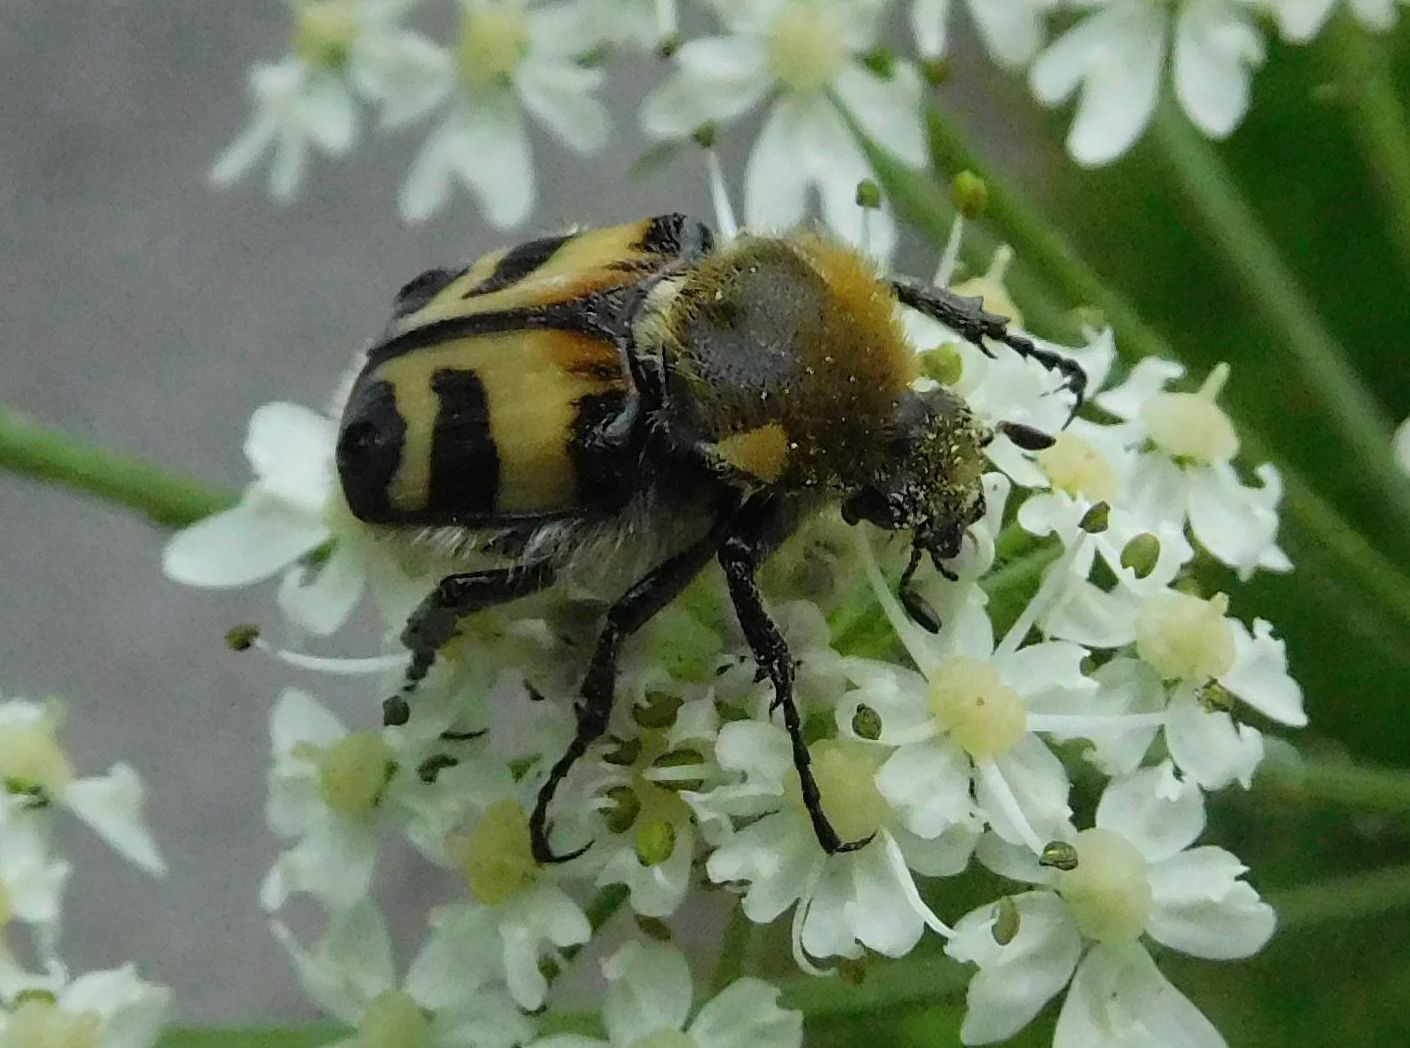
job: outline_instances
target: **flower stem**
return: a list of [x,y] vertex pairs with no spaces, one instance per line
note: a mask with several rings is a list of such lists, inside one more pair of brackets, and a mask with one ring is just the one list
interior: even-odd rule
[[1305,760],[1294,763],[1267,762],[1260,770],[1257,780],[1258,788],[1297,805],[1311,799],[1370,812],[1393,814],[1410,813],[1410,772],[1395,768],[1361,766],[1342,761]]
[[1410,865],[1390,867],[1374,871],[1330,879],[1273,894],[1268,900],[1278,913],[1282,927],[1303,927],[1375,916],[1397,909],[1410,909]]
[[1410,269],[1410,121],[1398,96],[1391,75],[1391,55],[1384,42],[1343,12],[1328,35],[1333,70],[1367,169],[1381,195],[1389,220],[1389,231],[1406,267]]
[[0,466],[51,484],[82,491],[138,511],[160,527],[179,528],[231,506],[237,496],[171,473],[136,457],[113,451],[88,439],[38,425],[6,409],[0,407]]
[[1286,265],[1212,145],[1183,118],[1165,106],[1154,121],[1153,140],[1163,149],[1175,178],[1212,243],[1238,278],[1238,284],[1281,340],[1281,345],[1301,372],[1309,390],[1321,397],[1328,410],[1328,424],[1359,457],[1367,481],[1376,486],[1405,522],[1410,522],[1410,480],[1395,465],[1392,454],[1393,422],[1342,347],[1336,341]]
[[[970,169],[985,179],[988,189],[988,214],[1031,267],[1039,270],[1070,302],[1099,308],[1117,335],[1117,348],[1127,360],[1155,356],[1178,359],[1178,355],[1162,335],[1146,323],[1126,299],[1083,261],[1075,248],[1026,196],[986,170],[963,136],[938,113],[928,115],[932,150],[938,170]],[[1301,559],[1320,565],[1332,578],[1354,579],[1362,591],[1410,627],[1410,582],[1394,563],[1369,543],[1285,461],[1242,423],[1244,449],[1252,460],[1276,461],[1286,490],[1286,518],[1301,532],[1295,553]],[[914,175],[874,146],[870,151],[880,179],[902,212],[913,218],[935,205],[919,189]],[[1027,307],[1036,314],[1058,315],[1041,302]]]
[[809,1019],[839,1019],[851,1016],[878,1015],[897,1008],[933,1005],[962,993],[972,973],[967,967],[945,957],[933,955],[915,956],[892,962],[882,962],[869,968],[865,980],[859,985],[840,988],[835,980],[810,976],[792,979],[782,986],[782,1007],[802,1010]]

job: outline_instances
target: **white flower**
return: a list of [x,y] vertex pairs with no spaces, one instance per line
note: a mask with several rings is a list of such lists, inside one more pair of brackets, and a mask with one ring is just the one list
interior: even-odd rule
[[71,869],[70,864],[51,855],[45,827],[23,813],[23,801],[13,798],[0,798],[0,999],[11,995],[5,985],[21,970],[5,946],[4,932],[16,921],[29,925],[37,951],[45,960],[54,960],[64,887]]
[[1280,476],[1270,463],[1256,469],[1261,487],[1244,486],[1231,462],[1241,446],[1233,423],[1215,401],[1230,372],[1226,364],[1216,368],[1196,393],[1170,392],[1164,388],[1184,374],[1183,367],[1170,361],[1148,358],[1135,365],[1124,385],[1097,395],[1096,404],[1127,422],[1122,434],[1128,447],[1138,447],[1150,439],[1154,448],[1143,454],[1129,477],[1125,506],[1145,521],[1165,519],[1188,522],[1196,540],[1215,557],[1247,578],[1256,570],[1289,571],[1292,565],[1277,544],[1278,506],[1282,492]]
[[1193,956],[1223,960],[1247,957],[1261,949],[1274,931],[1275,914],[1241,878],[1246,869],[1233,854],[1215,846],[1191,847],[1205,826],[1202,795],[1193,784],[1178,781],[1167,763],[1112,782],[1101,797],[1094,828],[1069,835],[1078,862],[1066,872],[1039,866],[1030,856],[986,837],[979,856],[1000,874],[1046,887],[1012,897],[1018,931],[1004,945],[995,940],[996,907],[979,907],[961,920],[945,949],[951,956],[980,966],[970,986],[962,1039],[967,1044],[991,1043],[1015,1035],[1071,980],[1054,1036],[1054,1048],[1126,1048],[1138,1044],[1223,1048],[1224,1041],[1204,1017],[1159,973],[1140,941],[1144,937]]
[[63,715],[57,703],[41,704],[14,698],[0,703],[0,781],[10,795],[0,816],[6,820],[38,820],[51,802],[65,807],[102,837],[117,853],[153,875],[164,875],[166,868],[141,814],[144,791],[136,772],[126,764],[114,764],[106,775],[77,778],[68,757],[57,741]]
[[1168,52],[1172,52],[1175,95],[1191,120],[1210,137],[1224,138],[1235,129],[1248,108],[1252,74],[1264,60],[1264,42],[1247,10],[1249,0],[1178,0],[1173,4],[1136,0],[1076,0],[1076,5],[1094,10],[1041,53],[1030,69],[1030,85],[1040,102],[1056,106],[1080,91],[1076,115],[1067,142],[1069,152],[1080,164],[1093,166],[1108,163],[1122,155],[1138,139],[1157,108]]
[[877,663],[856,664],[857,690],[848,700],[874,710],[880,719],[880,742],[898,746],[878,772],[877,788],[902,814],[908,829],[924,837],[934,837],[952,825],[984,821],[1004,839],[1039,852],[1067,821],[1070,783],[1062,763],[1034,732],[1069,725],[1067,714],[1048,715],[1049,708],[1070,709],[1097,691],[1097,684],[1081,672],[1085,649],[1057,640],[1019,648],[1013,633],[995,648],[991,623],[981,603],[970,603],[934,637],[906,625],[903,637],[919,672]]
[[1320,33],[1334,10],[1340,5],[1345,7],[1366,27],[1380,32],[1393,28],[1397,20],[1396,4],[1405,0],[1343,0],[1264,0],[1276,16],[1281,33],[1285,39],[1299,43],[1308,42]]
[[392,752],[380,731],[349,734],[331,713],[306,692],[286,688],[271,713],[270,726],[273,762],[269,774],[266,818],[276,836],[295,842],[279,855],[261,887],[261,904],[269,911],[281,908],[292,893],[311,893],[331,908],[343,910],[367,894],[377,851],[377,824],[395,771]]
[[[535,196],[535,174],[523,110],[527,110],[548,131],[577,153],[593,152],[605,144],[609,131],[608,111],[594,95],[605,80],[602,70],[584,66],[575,59],[595,42],[585,35],[574,8],[561,4],[529,9],[522,0],[461,0],[461,31],[457,51],[441,53],[435,76],[439,86],[422,112],[449,98],[447,111],[413,162],[399,196],[400,211],[407,221],[423,221],[445,206],[457,181],[474,194],[487,219],[500,229],[520,225],[530,216]],[[403,120],[419,114],[410,110],[400,115]]]
[[710,0],[728,33],[688,41],[677,54],[678,72],[643,103],[642,122],[647,133],[658,138],[683,138],[707,123],[733,120],[769,97],[774,100],[747,162],[745,224],[757,229],[785,229],[803,222],[810,188],[817,187],[826,225],[850,242],[861,244],[869,222],[869,249],[880,258],[888,256],[895,242],[894,222],[886,208],[867,219],[855,199],[858,184],[871,176],[871,169],[838,107],[855,119],[862,130],[909,165],[924,165],[926,153],[920,107],[921,79],[910,63],[891,59],[879,73],[861,61],[877,44],[883,3],[873,0]]
[[954,875],[966,866],[978,833],[978,824],[960,817],[923,838],[908,828],[902,812],[881,792],[879,774],[891,747],[842,739],[824,740],[811,745],[811,766],[821,794],[823,808],[840,836],[851,841],[876,836],[858,851],[827,856],[820,847],[802,801],[788,737],[783,728],[753,720],[728,723],[720,730],[715,757],[723,769],[741,774],[744,780],[692,798],[701,821],[729,824],[738,819],[759,818],[725,833],[705,866],[712,881],[747,883],[741,906],[754,923],[769,923],[796,904],[793,920],[794,953],[801,966],[812,970],[807,957],[859,956],[863,946],[889,956],[902,956],[913,948],[927,926],[944,929],[918,895],[912,870],[928,876]]
[[578,0],[578,10],[583,22],[586,41],[613,44],[626,43],[641,49],[668,48],[675,42],[678,30],[678,20],[675,0]]
[[[1030,61],[1041,45],[1044,37],[1043,15],[1054,6],[1055,0],[965,0],[965,5],[987,51],[996,62],[1009,69],[1018,69]],[[947,51],[949,39],[948,23],[954,0],[912,0],[911,19],[920,54],[928,58],[943,56]]]
[[352,1037],[336,1042],[337,1048],[398,1048],[410,1044],[431,1048],[512,1048],[532,1038],[535,1027],[527,1017],[519,1013],[502,989],[461,981],[457,971],[425,963],[426,951],[418,956],[404,982],[399,982],[386,927],[375,907],[365,900],[332,918],[325,938],[312,953],[301,946],[284,924],[273,922],[273,931],[290,956],[300,983],[310,998],[328,1014],[356,1031]]
[[359,136],[358,96],[383,104],[388,115],[416,105],[426,90],[424,69],[433,48],[427,41],[398,27],[397,22],[412,4],[411,0],[295,0],[292,53],[277,62],[256,65],[250,71],[249,90],[255,112],[249,124],[214,164],[210,177],[215,186],[226,187],[247,173],[268,151],[273,153],[269,176],[269,192],[283,203],[295,197],[305,176],[311,148],[334,158],[348,153]]
[[696,1011],[692,1009],[691,977],[684,957],[672,947],[652,942],[631,942],[602,964],[608,983],[603,1018],[609,1041],[574,1035],[556,1035],[534,1042],[531,1048],[760,1048],[802,1048],[802,1015],[782,1009],[777,1005],[778,989],[749,976],[734,981]]
[[[431,916],[432,929],[421,956],[409,972],[411,980],[443,971],[448,996],[491,981],[504,981],[517,1005],[529,1011],[542,1007],[548,987],[540,963],[562,949],[580,945],[588,940],[592,930],[582,907],[565,892],[559,881],[591,872],[591,857],[547,866],[538,864],[531,853],[529,819],[538,786],[531,776],[517,783],[503,765],[471,761],[444,770],[435,787],[460,801],[466,814],[462,829],[450,834],[443,843],[444,858],[461,874],[472,901],[439,907]],[[554,844],[562,850],[585,838],[587,800],[561,789],[553,809]]]
[[330,634],[342,626],[357,605],[364,589],[364,572],[351,542],[338,542],[312,579],[302,562],[332,539],[327,510],[334,492],[333,456],[337,425],[320,414],[292,403],[274,402],[260,406],[252,415],[244,450],[256,476],[236,505],[177,532],[163,550],[163,569],[168,577],[191,586],[240,587],[285,571],[277,599],[292,621],[318,635]]
[[8,1013],[0,1009],[0,1043],[9,1046],[52,1045],[80,1045],[84,1048],[148,1048],[156,1043],[168,1013],[171,995],[169,989],[141,980],[130,964],[121,968],[87,973],[69,982],[61,970],[20,990],[32,990]]
[[1406,419],[1397,430],[1394,439],[1393,452],[1397,462],[1405,472],[1410,473],[1410,419]]

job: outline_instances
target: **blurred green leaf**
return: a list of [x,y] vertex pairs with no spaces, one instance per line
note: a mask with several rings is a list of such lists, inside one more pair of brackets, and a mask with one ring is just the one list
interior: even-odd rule
[[175,1029],[164,1034],[157,1048],[316,1048],[329,1043],[345,1032],[339,1028],[325,1023],[298,1027],[194,1028]]

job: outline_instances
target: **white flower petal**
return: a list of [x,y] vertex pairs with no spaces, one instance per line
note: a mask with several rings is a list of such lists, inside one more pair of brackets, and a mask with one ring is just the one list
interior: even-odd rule
[[818,100],[787,97],[778,101],[769,112],[750,153],[745,173],[745,212],[747,225],[762,231],[787,231],[801,222],[805,214],[806,194],[811,177],[810,166],[801,155],[805,151],[804,122],[807,107],[827,104]]
[[210,587],[238,587],[268,578],[325,541],[330,533],[321,519],[306,514],[252,486],[235,507],[206,518],[175,533],[163,549],[163,572],[171,579],[188,585]]
[[1219,790],[1236,781],[1249,788],[1255,771],[1263,756],[1264,750],[1261,732],[1250,726],[1236,723],[1228,713],[1221,711],[1208,711],[1201,706],[1192,689],[1182,688],[1170,704],[1165,731],[1166,742],[1171,756],[1182,771],[1206,790]]
[[848,63],[839,74],[833,86],[845,110],[855,119],[865,132],[904,163],[916,167],[924,165],[928,160],[925,130],[921,115],[922,84],[918,72],[908,63],[896,62],[889,78],[885,78],[855,63]]
[[1062,990],[1072,975],[1082,951],[1082,939],[1062,900],[1050,891],[1034,891],[1011,896],[1019,914],[1018,935],[1001,947],[993,938],[995,906],[983,906],[969,913],[956,925],[954,937],[946,944],[946,952],[958,960],[979,964],[980,969],[970,982],[961,1039],[965,1045],[985,1044],[1010,1038],[1029,1023],[1052,997]]
[[542,124],[571,149],[584,153],[596,151],[606,143],[610,132],[610,119],[607,109],[593,93],[601,86],[604,77],[601,71],[558,62],[530,62],[522,64],[515,80],[523,104]]
[[270,715],[270,730],[273,756],[289,755],[299,744],[310,744],[317,747],[326,747],[339,741],[349,733],[329,710],[309,694],[298,689],[287,688],[282,693]]
[[320,516],[332,485],[333,454],[337,431],[336,422],[301,405],[285,402],[272,402],[259,406],[251,416],[244,449],[260,485],[265,491],[312,516]]
[[846,923],[851,926],[855,938],[869,949],[888,957],[902,957],[913,949],[925,930],[926,919],[914,904],[914,882],[909,871],[898,862],[889,861],[885,830],[866,847],[847,857],[849,861],[852,897],[844,905]]
[[375,906],[365,900],[333,916],[330,920],[326,937],[313,952],[306,950],[280,921],[271,922],[271,928],[276,938],[289,954],[299,981],[305,992],[323,1010],[348,1025],[357,1025],[369,1002],[396,984],[396,974],[391,945],[385,924]]
[[1140,944],[1118,947],[1096,946],[1079,966],[1056,1025],[1052,1048],[1156,1048],[1227,1048],[1223,1039],[1207,1018],[1161,974]]
[[[1023,817],[1042,843],[1055,839],[1071,814],[1068,802],[1070,783],[1062,763],[1036,735],[1028,733],[1006,754],[995,759],[994,764],[1010,790]],[[996,833],[1012,843],[1032,844],[1028,836],[996,795],[990,777],[981,775],[976,783],[976,796],[989,817],[990,824]]]
[[520,111],[508,91],[498,91],[475,99],[473,104],[463,105],[452,114],[453,132],[448,141],[449,162],[466,186],[475,192],[486,218],[499,229],[521,225],[530,215],[535,195],[535,176],[529,142]]
[[358,557],[346,543],[338,543],[333,549],[328,559],[318,566],[296,567],[283,577],[277,595],[278,604],[292,622],[318,636],[330,636],[343,626],[356,608],[364,589],[364,572]]
[[1147,357],[1139,361],[1131,370],[1126,380],[1121,385],[1097,394],[1094,402],[1104,410],[1122,419],[1130,421],[1139,419],[1147,402],[1185,374],[1185,367],[1175,362],[1155,357]]
[[1251,886],[1239,880],[1246,869],[1236,856],[1221,848],[1206,846],[1182,852],[1150,867],[1150,881],[1155,907],[1147,926],[1148,933],[1159,942],[1190,955],[1217,960],[1227,960],[1252,956],[1268,942],[1276,928],[1276,915]]
[[614,1044],[631,1045],[653,1033],[664,1030],[678,1031],[683,1029],[692,1003],[691,976],[684,956],[677,950],[662,943],[639,941],[626,945],[602,966],[609,983],[603,1017],[608,1034]]
[[457,905],[434,910],[429,920],[431,930],[409,969],[403,987],[422,1007],[432,1010],[455,1007],[485,983],[497,970],[500,958],[497,923],[494,911],[488,907]]
[[1174,74],[1176,93],[1187,114],[1207,134],[1215,138],[1225,138],[1239,123],[1248,109],[1252,69],[1262,64],[1264,52],[1262,39],[1246,15],[1226,0],[1189,0],[1178,14],[1174,50]]
[[1195,841],[1204,828],[1205,816],[1203,797],[1195,783],[1176,779],[1169,761],[1158,766],[1145,768],[1111,782],[1106,788],[1098,805],[1095,822],[1098,827],[1120,833],[1139,849],[1148,862],[1157,862],[1181,851]]
[[765,49],[760,41],[738,36],[715,36],[691,39],[676,53],[678,71],[644,100],[640,114],[642,127],[649,136],[668,139],[686,137],[708,122],[724,122],[738,117],[761,101],[772,85]]
[[1120,12],[1126,16],[1115,22],[1088,72],[1067,142],[1069,152],[1081,165],[1096,166],[1111,162],[1122,155],[1138,139],[1154,113],[1159,96],[1167,42],[1166,15],[1153,7],[1127,5]]
[[313,826],[299,842],[278,856],[267,878],[261,894],[261,903],[268,912],[280,908],[291,894],[306,893],[313,895],[331,909],[343,909],[365,899],[370,887],[376,858],[376,842],[373,824],[328,813],[324,819]]
[[732,983],[717,996],[703,1006],[688,1031],[697,1048],[801,1048],[803,1034],[801,1013],[778,1007],[779,990],[759,979],[741,978]]
[[986,49],[992,58],[1000,65],[1011,70],[1020,69],[1033,58],[1042,42],[1043,25],[1036,0],[968,0],[967,6]]
[[[1222,562],[1238,571],[1245,580],[1257,567],[1269,567],[1286,560],[1276,546],[1278,525],[1277,504],[1281,497],[1281,480],[1273,467],[1266,465],[1258,471],[1263,487],[1243,486],[1230,463],[1221,463],[1202,469],[1189,471],[1189,516],[1191,529],[1199,543]],[[1268,561],[1269,553],[1276,553],[1275,560]]]
[[105,776],[85,778],[73,782],[61,794],[60,801],[100,836],[118,853],[149,873],[160,876],[165,874],[166,867],[142,815],[144,788],[136,772],[128,765],[121,763],[114,765]]
[[1235,632],[1236,656],[1234,667],[1220,679],[1220,683],[1240,699],[1275,721],[1294,727],[1307,725],[1302,689],[1288,673],[1287,657],[1284,642],[1272,635],[1272,625],[1265,620],[1255,619],[1253,635],[1237,620],[1231,623]]
[[150,1048],[158,1039],[170,1010],[171,990],[139,979],[131,964],[118,969],[84,973],[62,990],[59,996],[59,1006],[70,1015],[92,1014],[102,1019],[102,1048]]
[[923,838],[935,838],[951,826],[972,819],[973,805],[970,795],[972,772],[969,760],[962,750],[948,739],[936,738],[912,745],[899,747],[882,765],[876,776],[876,784],[881,795],[899,811],[908,830]]

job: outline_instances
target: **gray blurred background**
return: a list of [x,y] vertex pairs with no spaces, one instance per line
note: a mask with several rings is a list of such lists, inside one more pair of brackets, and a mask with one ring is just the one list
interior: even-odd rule
[[[342,163],[317,163],[300,202],[282,209],[264,197],[262,173],[223,194],[207,189],[204,173],[247,120],[246,69],[285,52],[289,22],[283,2],[154,4],[128,0],[0,0],[0,401],[46,423],[65,427],[231,488],[249,478],[241,447],[250,411],[275,398],[322,408],[351,353],[381,327],[396,287],[428,266],[474,255],[517,237],[487,230],[467,196],[424,227],[405,228],[395,215],[395,192],[424,129],[369,139]],[[228,593],[184,589],[159,574],[162,533],[126,512],[0,473],[0,694],[64,697],[71,712],[67,743],[80,772],[97,772],[120,758],[136,765],[150,786],[149,815],[172,868],[167,880],[155,883],[111,856],[88,831],[66,819],[64,848],[78,866],[68,894],[66,955],[77,971],[137,959],[145,975],[173,986],[185,1022],[239,1023],[311,1017],[256,904],[257,885],[277,850],[262,821],[268,709],[281,687],[298,679],[255,654],[236,656],[223,649],[222,634],[236,621],[272,621],[272,585]],[[541,202],[534,225],[603,224],[676,209],[709,215],[701,163],[691,150],[644,177],[624,175],[644,148],[629,105],[660,74],[654,57],[621,54],[612,63],[620,133],[606,153],[579,159],[538,137]],[[394,909],[420,912],[417,871],[383,866],[380,881]],[[378,713],[363,685],[335,702],[347,722],[372,725]],[[724,143],[725,159],[740,158],[753,129],[733,130]],[[450,5],[427,0],[430,18],[445,17]],[[934,262],[918,252],[911,259],[927,273]],[[322,681],[300,682],[328,696]]]

